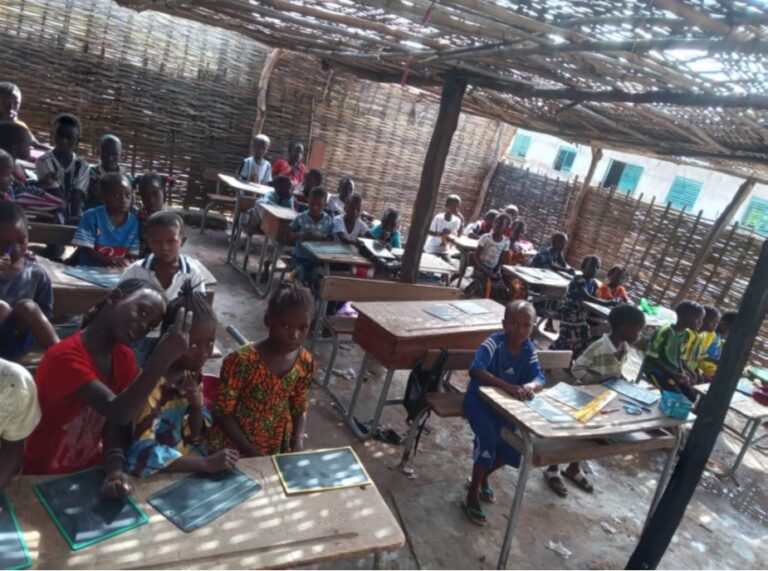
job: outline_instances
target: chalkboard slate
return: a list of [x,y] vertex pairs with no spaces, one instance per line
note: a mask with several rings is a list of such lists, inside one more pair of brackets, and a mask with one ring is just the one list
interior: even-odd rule
[[537,396],[532,399],[524,402],[526,405],[551,423],[571,422],[575,419],[553,405],[542,396]]
[[588,405],[596,397],[563,382],[561,382],[546,391],[546,396],[572,408],[580,409]]
[[238,470],[234,469],[216,474],[195,474],[181,480],[162,490],[151,495],[147,500],[150,504],[184,532],[190,532],[207,524],[262,490],[262,486]]
[[63,270],[63,273],[98,286],[109,289],[114,288],[118,283],[121,275],[115,272],[96,267],[90,267],[82,266],[80,267],[73,267]]
[[39,483],[33,484],[34,491],[72,550],[78,550],[123,533],[148,522],[148,518],[138,507],[130,497],[123,500],[102,499],[100,491],[105,475],[103,468],[94,468]]
[[24,569],[30,566],[32,562],[30,555],[17,521],[14,510],[10,501],[4,494],[0,493],[0,569]]
[[372,483],[361,462],[351,447],[286,454],[273,455],[273,461],[287,495],[367,485]]

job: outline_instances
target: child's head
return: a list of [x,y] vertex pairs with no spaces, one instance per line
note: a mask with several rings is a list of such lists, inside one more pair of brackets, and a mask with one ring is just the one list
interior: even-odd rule
[[309,191],[308,200],[308,209],[311,216],[315,218],[322,216],[322,215],[327,203],[328,194],[322,187],[316,186]]
[[568,242],[568,238],[566,234],[562,232],[557,232],[552,235],[551,239],[551,243],[552,249],[556,252],[562,252],[565,248]]
[[358,219],[362,211],[362,196],[358,194],[352,194],[347,201],[345,205],[345,218],[349,220],[354,220]]
[[617,265],[610,268],[607,273],[607,281],[610,286],[615,287],[623,284],[626,280],[628,275],[626,269],[622,266]]
[[131,278],[119,283],[105,298],[90,309],[83,319],[82,327],[86,328],[99,321],[106,329],[106,334],[110,336],[113,342],[127,345],[131,345],[144,338],[147,334],[161,323],[166,309],[166,302],[163,291],[157,285],[143,279]]
[[282,283],[269,300],[264,322],[269,330],[269,340],[282,352],[288,353],[297,350],[307,337],[314,308],[314,301],[309,291],[301,285],[294,283]]
[[735,322],[737,316],[737,312],[733,311],[723,312],[718,325],[717,330],[723,337],[727,337],[732,329]]
[[705,312],[701,327],[701,331],[711,332],[715,331],[718,325],[721,318],[721,314],[718,308],[710,305],[704,305],[704,312]]
[[289,177],[280,175],[275,177],[272,182],[273,187],[278,197],[282,200],[289,199],[292,195],[292,190],[293,186],[291,181]]
[[126,178],[118,172],[110,172],[103,175],[99,182],[99,186],[102,198],[108,214],[113,215],[124,214],[128,212],[131,206],[132,190]]
[[162,176],[154,172],[149,172],[141,176],[138,183],[138,192],[144,209],[147,213],[151,214],[162,211],[164,198],[164,181]]
[[15,162],[12,156],[4,150],[0,148],[0,193],[4,193],[8,191],[12,184],[13,179],[13,175],[12,175]]
[[510,235],[512,241],[515,242],[520,240],[525,233],[527,226],[524,220],[520,219],[516,219],[511,223],[512,227]]
[[81,133],[81,124],[79,119],[73,115],[69,114],[61,114],[54,120],[53,129],[54,148],[59,151],[68,153],[72,152],[76,149],[80,139]]
[[447,197],[445,203],[445,210],[452,215],[457,215],[461,204],[461,199],[458,195],[452,194]]
[[394,232],[397,228],[399,223],[400,213],[396,210],[392,208],[386,208],[382,215],[381,222],[382,230],[388,233]]
[[513,222],[518,218],[519,214],[519,210],[517,206],[512,204],[508,204],[504,209],[504,213],[508,215]]
[[9,82],[0,82],[0,120],[5,121],[16,121],[21,103],[21,92],[16,84]]
[[147,245],[158,261],[169,265],[177,260],[179,252],[185,241],[184,232],[184,223],[182,218],[178,213],[170,211],[162,211],[152,214],[147,221]]
[[179,311],[192,312],[193,318],[189,335],[189,348],[175,364],[185,371],[197,373],[201,371],[206,361],[212,356],[216,334],[217,320],[215,313],[202,292],[195,290],[196,284],[187,279],[182,285],[177,297],[169,301],[163,320],[161,331],[164,333],[174,325]]
[[496,210],[491,210],[487,211],[484,217],[484,220],[486,224],[490,227],[493,225],[496,218],[499,214],[500,213]]
[[340,199],[344,202],[354,193],[355,189],[355,184],[352,178],[348,177],[343,177],[339,180],[338,189],[338,194]]
[[257,161],[261,161],[265,155],[268,150],[270,143],[269,137],[263,134],[259,134],[254,136],[252,142],[252,154],[253,158]]
[[10,255],[9,256],[13,264],[26,254],[28,241],[28,229],[26,216],[24,211],[18,203],[0,200],[0,256]]
[[30,156],[32,141],[32,137],[28,129],[21,124],[13,122],[8,121],[0,123],[0,149],[3,149],[16,159],[25,160],[29,160]]
[[304,188],[306,192],[314,188],[322,185],[323,180],[323,176],[322,172],[318,169],[309,169],[305,175],[304,180]]
[[288,147],[288,158],[290,163],[299,163],[303,159],[304,153],[304,146],[300,141],[294,140],[289,142]]
[[608,319],[612,334],[620,342],[632,343],[636,342],[642,329],[645,325],[645,316],[643,312],[635,306],[628,304],[619,304],[611,309]]
[[530,337],[536,320],[536,313],[533,305],[529,302],[522,300],[510,302],[506,307],[502,325],[508,342],[516,347]]
[[101,165],[106,172],[115,172],[119,170],[119,165],[122,154],[122,145],[121,141],[116,135],[110,134],[105,134],[100,138],[99,143],[100,157]]
[[696,302],[688,300],[686,300],[677,305],[675,309],[677,316],[677,327],[682,328],[691,329],[695,331],[699,331],[701,327],[705,312],[703,306]]
[[506,214],[501,214],[496,216],[493,223],[492,230],[494,237],[498,238],[503,235],[503,234],[511,222],[510,217]]
[[584,257],[581,264],[581,270],[585,279],[594,279],[601,266],[601,261],[599,257],[594,255],[590,255]]

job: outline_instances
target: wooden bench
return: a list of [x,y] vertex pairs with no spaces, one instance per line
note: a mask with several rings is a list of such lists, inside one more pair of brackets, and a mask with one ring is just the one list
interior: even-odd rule
[[30,222],[28,227],[29,237],[29,242],[50,245],[61,245],[66,246],[71,245],[77,228],[76,226],[72,226],[35,222]]

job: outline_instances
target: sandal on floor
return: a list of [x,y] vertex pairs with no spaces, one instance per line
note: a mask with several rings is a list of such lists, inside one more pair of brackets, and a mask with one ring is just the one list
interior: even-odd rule
[[469,520],[479,526],[485,526],[487,522],[486,517],[485,511],[481,508],[474,508],[469,505],[466,501],[461,501],[465,513],[469,519]]
[[581,470],[574,475],[568,474],[566,470],[561,471],[561,475],[571,481],[583,490],[589,493],[594,493],[594,487]]
[[487,503],[492,504],[496,502],[495,495],[493,489],[489,486],[480,486],[479,491],[479,499]]
[[564,483],[556,471],[544,471],[544,476],[547,483],[552,490],[559,496],[563,498],[567,497],[567,489]]

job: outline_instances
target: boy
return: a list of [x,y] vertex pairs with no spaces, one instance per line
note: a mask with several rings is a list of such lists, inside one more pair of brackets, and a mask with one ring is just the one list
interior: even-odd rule
[[333,219],[324,211],[327,201],[327,193],[322,187],[315,187],[310,192],[308,198],[308,209],[297,216],[290,225],[290,238],[296,245],[294,260],[294,266],[296,270],[296,277],[298,281],[310,287],[313,291],[317,291],[319,287],[319,277],[318,272],[320,265],[299,242],[306,241],[326,241],[332,239],[333,227]]
[[[610,379],[623,377],[623,368],[626,363],[629,350],[629,345],[636,342],[645,323],[645,316],[639,308],[625,303],[612,308],[608,318],[611,331],[592,343],[573,363],[571,371],[576,378],[578,384],[598,384]],[[585,491],[593,493],[594,487],[581,470],[578,462],[573,462],[562,472],[563,476]],[[567,491],[558,471],[558,465],[551,465],[545,471],[544,476],[551,489],[559,496],[566,497]]]
[[474,270],[473,281],[469,289],[477,296],[487,297],[491,296],[498,301],[503,303],[508,301],[508,292],[498,270],[502,254],[510,248],[510,240],[503,235],[511,221],[505,213],[495,217],[492,233],[482,235],[479,240],[477,249],[474,256]]
[[138,219],[130,210],[132,192],[128,182],[120,173],[107,173],[100,180],[100,190],[105,204],[86,211],[83,215],[71,243],[79,247],[78,256],[78,264],[88,266],[112,266],[125,267],[138,257],[140,248]]
[[250,209],[245,214],[243,221],[243,228],[246,233],[251,234],[260,231],[261,215],[260,204],[270,204],[287,208],[294,208],[294,202],[292,194],[292,184],[290,179],[286,176],[278,175],[273,179],[272,184],[274,189],[258,200],[256,204]]
[[112,134],[105,134],[99,139],[100,161],[99,165],[92,165],[89,170],[89,182],[86,205],[86,209],[103,204],[103,200],[100,194],[99,183],[102,176],[109,172],[115,172],[122,173],[120,165],[122,154],[122,144],[119,138]]
[[737,313],[733,311],[723,313],[715,330],[714,338],[708,343],[702,342],[700,349],[698,364],[699,369],[706,380],[710,381],[714,378],[722,352],[722,348],[735,322]]
[[28,237],[27,220],[23,210],[17,203],[0,201],[0,357],[14,359],[23,356],[37,342],[44,350],[60,341],[50,321],[52,310],[53,296],[50,278],[45,271],[27,252]]
[[13,184],[14,180],[13,173],[15,165],[15,162],[12,156],[4,150],[0,148],[0,199],[7,201],[13,200]]
[[332,216],[343,214],[347,200],[355,192],[355,182],[349,177],[342,177],[339,182],[337,194],[330,197],[328,201],[327,210]]
[[37,141],[26,124],[18,118],[19,111],[22,99],[22,95],[19,88],[16,84],[9,82],[0,82],[0,121],[14,123],[22,127],[29,134],[31,145],[36,149],[46,151],[50,150],[50,147]]
[[76,223],[80,218],[90,180],[90,168],[86,160],[74,154],[81,136],[81,125],[78,118],[69,114],[62,114],[57,117],[53,125],[54,149],[40,156],[36,163],[37,176],[40,187],[63,200],[64,204],[62,223]]
[[321,186],[323,181],[323,173],[318,169],[309,169],[307,172],[301,185],[297,186],[294,192],[294,200],[300,202],[306,209],[305,205],[308,199],[308,194],[313,188]]
[[655,386],[661,390],[680,392],[694,403],[696,399],[696,393],[689,387],[697,381],[697,375],[689,368],[685,358],[685,348],[700,328],[704,317],[704,308],[699,304],[692,301],[683,301],[675,309],[677,320],[674,325],[669,324],[660,328],[653,334],[643,366],[642,372]]
[[459,213],[459,209],[461,205],[461,198],[457,195],[451,195],[446,198],[444,213],[435,216],[429,228],[428,237],[424,248],[424,252],[435,255],[443,259],[447,262],[450,262],[447,243],[448,243],[447,237],[450,235],[460,236],[463,224],[463,219]]
[[483,218],[468,226],[465,232],[467,236],[473,239],[479,239],[482,235],[490,233],[492,231],[494,222],[499,213],[497,210],[488,210]]
[[349,197],[346,205],[344,215],[336,216],[333,220],[333,234],[337,241],[347,244],[356,244],[359,237],[371,237],[367,225],[359,218],[362,211],[362,196],[354,194]]
[[268,150],[270,143],[269,137],[263,134],[259,134],[253,137],[252,144],[252,155],[243,160],[235,175],[238,180],[266,185],[272,181],[272,168],[270,163],[264,158]]
[[402,247],[401,240],[401,234],[398,228],[400,214],[397,210],[390,208],[386,208],[382,216],[380,223],[373,227],[370,231],[371,236],[385,245],[389,249]]
[[140,177],[138,184],[138,189],[141,205],[137,211],[136,215],[139,221],[140,245],[140,257],[146,257],[149,252],[147,241],[147,223],[149,218],[156,213],[162,211],[164,202],[164,180],[162,176],[154,172],[149,172]]
[[531,260],[528,265],[531,267],[549,269],[556,271],[565,271],[573,274],[573,269],[569,266],[564,257],[563,253],[568,241],[567,235],[562,232],[557,232],[551,236],[551,246],[542,248]]

